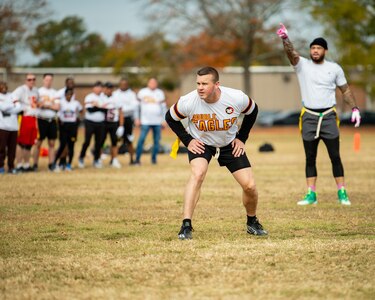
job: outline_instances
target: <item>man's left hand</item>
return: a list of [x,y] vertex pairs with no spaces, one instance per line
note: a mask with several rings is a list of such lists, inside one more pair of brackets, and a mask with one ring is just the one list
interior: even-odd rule
[[232,153],[234,156],[235,157],[239,157],[245,153],[245,144],[240,140],[236,138],[232,142],[232,146],[233,150]]
[[354,127],[359,127],[361,122],[361,118],[359,109],[355,107],[355,108],[352,109],[351,121],[352,123],[356,122],[355,123]]

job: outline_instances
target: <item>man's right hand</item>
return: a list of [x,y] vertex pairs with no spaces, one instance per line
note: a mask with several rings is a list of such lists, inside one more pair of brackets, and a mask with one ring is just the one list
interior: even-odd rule
[[283,39],[284,39],[288,38],[288,32],[285,26],[281,23],[280,24],[280,28],[276,31],[278,32],[276,32],[279,37]]
[[203,154],[205,151],[205,147],[204,143],[198,140],[194,139],[192,139],[188,145],[188,150],[194,154]]

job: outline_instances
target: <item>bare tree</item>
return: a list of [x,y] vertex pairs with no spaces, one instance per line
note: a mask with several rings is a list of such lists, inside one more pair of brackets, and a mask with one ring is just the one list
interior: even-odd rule
[[251,76],[249,68],[254,58],[254,54],[255,40],[263,35],[267,30],[267,23],[272,17],[280,12],[283,1],[269,0],[193,0],[189,1],[177,0],[149,0],[149,12],[154,21],[157,21],[159,26],[164,26],[168,30],[179,36],[190,33],[204,32],[228,42],[238,41],[238,45],[233,54],[243,69],[244,91],[250,95],[251,91]]
[[25,35],[33,26],[37,22],[41,21],[43,17],[47,13],[46,9],[47,3],[45,0],[0,0],[0,67],[10,68],[14,64],[16,56],[16,48],[22,47],[22,43],[24,40]]

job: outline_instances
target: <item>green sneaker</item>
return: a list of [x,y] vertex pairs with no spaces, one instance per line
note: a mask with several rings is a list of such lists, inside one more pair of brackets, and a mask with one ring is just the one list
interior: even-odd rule
[[350,200],[349,199],[345,188],[343,186],[342,188],[338,190],[338,199],[339,203],[343,205],[350,206],[351,204]]
[[316,192],[312,191],[311,188],[308,188],[308,191],[303,200],[298,201],[297,204],[298,205],[306,205],[317,204],[317,197]]

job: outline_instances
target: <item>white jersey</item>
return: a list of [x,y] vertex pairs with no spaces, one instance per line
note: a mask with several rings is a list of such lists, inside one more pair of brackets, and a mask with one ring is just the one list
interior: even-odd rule
[[182,96],[170,109],[171,116],[176,122],[186,118],[188,119],[187,130],[193,138],[201,141],[207,145],[217,147],[224,147],[234,140],[239,129],[237,124],[240,114],[251,114],[255,107],[255,102],[240,90],[220,86],[221,94],[219,100],[214,103],[208,103],[201,99],[197,91],[195,90],[186,95]]
[[67,101],[64,97],[60,102],[59,118],[62,122],[67,123],[72,123],[77,122],[77,120],[79,116],[79,112],[83,110],[82,106],[79,101],[71,99],[70,101]]
[[91,112],[90,112],[86,109],[96,107],[92,104],[95,102],[100,103],[98,104],[103,104],[103,101],[101,95],[98,95],[92,92],[85,97],[84,103],[86,110],[85,115],[85,119],[90,121],[97,122],[104,122],[105,118],[105,113],[101,111]]
[[142,125],[161,125],[164,121],[164,117],[166,112],[166,108],[165,97],[163,90],[157,89],[152,90],[147,87],[142,89],[138,92],[137,96],[140,101],[140,119]]
[[[59,102],[59,98],[61,97],[57,97],[57,92],[55,89],[51,88],[41,87],[38,91],[39,95],[39,99],[38,102],[46,103],[50,105],[51,106]],[[37,117],[44,119],[52,119],[56,117],[57,115],[57,111],[51,109],[45,108],[38,108],[37,113]]]
[[130,89],[123,91],[121,89],[117,89],[117,90],[113,92],[113,97],[115,97],[118,102],[122,104],[122,110],[124,114],[124,117],[134,117],[136,109],[137,111],[138,109],[139,103],[137,99],[136,93]]
[[25,116],[36,116],[37,114],[37,103],[39,96],[37,88],[33,87],[31,91],[27,85],[22,85],[17,88],[13,91],[12,96],[13,100],[16,100],[20,102]]
[[20,102],[16,101],[17,102],[13,102],[11,93],[4,94],[0,93],[0,129],[8,131],[18,131],[18,119],[17,115],[22,109]]
[[299,82],[303,105],[308,108],[317,109],[328,108],[336,105],[336,87],[345,85],[347,82],[342,68],[336,63],[324,60],[323,64],[319,64],[300,56],[299,62],[294,67]]
[[108,96],[103,93],[101,94],[103,105],[103,107],[108,110],[107,111],[105,119],[108,122],[119,122],[119,116],[120,110],[122,107],[121,103],[119,102],[117,98],[113,96],[114,95],[108,97]]

